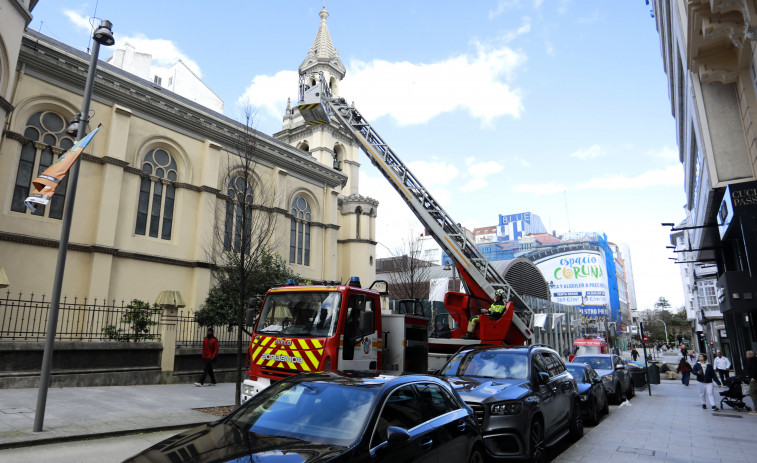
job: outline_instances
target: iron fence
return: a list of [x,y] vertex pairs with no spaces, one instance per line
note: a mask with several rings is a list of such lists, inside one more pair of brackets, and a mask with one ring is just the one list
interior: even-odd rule
[[[94,300],[64,297],[59,306],[56,336],[57,341],[160,341],[158,323],[160,319],[160,310],[150,310],[135,318],[133,309],[129,303],[94,299]],[[40,297],[33,294],[26,296],[20,294],[16,297],[7,292],[4,298],[0,298],[0,341],[41,341],[45,339],[48,320],[50,302],[44,295]]]
[[[194,315],[188,312],[179,312],[177,319],[176,345],[196,347],[201,346],[206,333],[207,329],[195,322]],[[235,326],[230,328],[225,326],[214,328],[214,336],[218,339],[220,347],[229,347],[236,346],[238,333],[238,327]],[[250,336],[243,332],[243,344],[246,346],[250,341]]]

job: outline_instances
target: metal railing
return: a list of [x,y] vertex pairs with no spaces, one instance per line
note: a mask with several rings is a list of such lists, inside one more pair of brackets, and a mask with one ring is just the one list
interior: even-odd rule
[[[114,341],[121,340],[160,341],[158,326],[160,319],[160,311],[149,311],[144,317],[148,322],[138,333],[134,333],[134,324],[130,322],[127,314],[130,310],[129,303],[94,299],[64,297],[60,303],[56,335],[57,341]],[[46,332],[50,301],[43,296],[17,294],[13,296],[8,291],[4,297],[0,297],[0,341],[44,341]],[[117,334],[121,339],[114,338]]]
[[[189,312],[179,312],[177,319],[176,346],[197,347],[201,346],[207,330],[206,327],[198,325],[195,321],[194,315]],[[218,339],[220,347],[227,347],[236,346],[238,333],[238,327],[235,326],[230,329],[226,326],[214,327],[214,335]],[[250,341],[250,336],[243,332],[243,343],[245,347]]]

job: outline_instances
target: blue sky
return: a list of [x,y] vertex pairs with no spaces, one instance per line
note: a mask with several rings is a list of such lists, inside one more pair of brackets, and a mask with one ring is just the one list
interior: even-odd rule
[[[417,0],[366,2],[328,0],[330,36],[348,71],[340,92],[359,109],[457,222],[469,228],[496,224],[498,215],[529,211],[540,216],[548,230],[606,232],[610,241],[630,244],[639,308],[649,308],[663,295],[675,306],[683,305],[679,268],[668,259],[669,232],[659,223],[680,221],[684,216],[683,178],[655,23],[644,1],[568,0],[504,0],[483,2],[421,1]],[[199,2],[102,0],[88,3],[40,1],[30,27],[83,50],[87,45],[90,16],[112,20],[117,42],[129,41],[168,65],[181,57],[224,101],[224,114],[240,118],[240,104],[249,98],[257,113],[257,129],[270,134],[280,130],[286,98],[296,99],[296,72],[317,33],[322,0]],[[380,200],[377,234],[379,256],[396,247],[411,227],[420,230],[418,223],[387,182],[365,161],[360,174],[360,193]],[[102,59],[111,52],[102,48]]]

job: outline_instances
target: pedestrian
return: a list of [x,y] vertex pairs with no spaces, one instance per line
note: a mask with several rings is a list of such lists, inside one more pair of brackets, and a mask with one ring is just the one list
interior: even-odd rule
[[691,365],[688,362],[685,357],[682,357],[677,368],[677,372],[681,373],[681,380],[682,384],[688,387],[690,382],[690,376],[692,369]]
[[722,352],[718,351],[717,356],[714,360],[713,364],[714,368],[718,374],[722,382],[725,383],[725,380],[729,378],[729,373],[728,371],[731,366],[729,359],[727,357],[723,356]]
[[680,348],[680,351],[683,358],[686,358],[688,354],[686,347],[682,345]]
[[204,369],[199,381],[194,385],[200,387],[204,385],[205,378],[209,375],[211,383],[210,386],[216,386],[216,381],[213,369],[213,363],[215,362],[218,352],[218,340],[214,336],[213,328],[207,328],[207,336],[204,338],[202,346],[202,357],[204,364]]
[[721,388],[721,384],[717,377],[713,368],[707,361],[705,354],[700,354],[698,358],[698,362],[693,366],[692,370],[698,381],[698,390],[703,409],[707,409],[705,397],[707,398],[711,404],[712,410],[720,410],[715,404],[713,392],[713,381],[719,385],[717,386]]
[[635,349],[632,349],[631,353],[630,353],[633,360],[634,361],[636,361],[639,355],[638,351],[634,348]]
[[751,397],[753,404],[753,409],[749,414],[757,414],[757,359],[753,350],[747,350],[746,355],[747,360],[745,367],[746,375],[749,386],[749,396]]

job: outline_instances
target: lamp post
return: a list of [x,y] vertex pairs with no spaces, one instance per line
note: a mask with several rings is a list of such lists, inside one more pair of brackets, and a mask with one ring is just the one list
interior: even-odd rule
[[[44,351],[42,364],[33,431],[38,432],[42,431],[52,361],[54,342],[57,326],[57,320],[67,253],[73,210],[77,187],[80,161],[77,160],[71,167],[68,180],[68,188],[65,200],[60,240],[47,326]],[[85,136],[93,90],[100,45],[110,46],[115,43],[112,32],[112,23],[107,20],[102,20],[100,25],[93,33],[93,44],[89,68],[84,91],[81,112],[69,129],[73,131],[78,121],[77,142]]]

